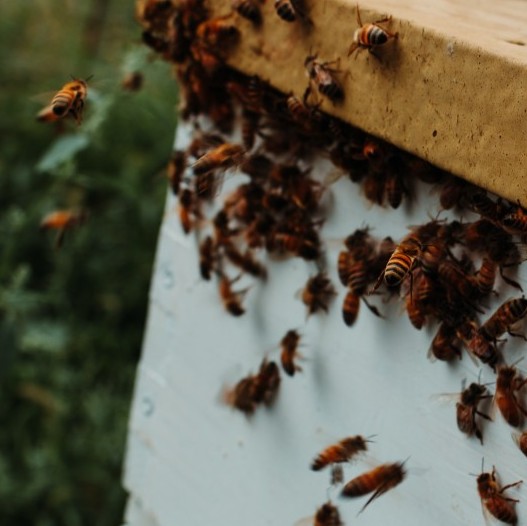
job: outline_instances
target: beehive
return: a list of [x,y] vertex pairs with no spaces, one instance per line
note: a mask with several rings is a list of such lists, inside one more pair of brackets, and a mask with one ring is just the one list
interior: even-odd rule
[[[374,176],[356,176],[361,185],[336,177],[330,153],[339,136],[315,141],[302,129],[303,144],[272,159],[277,163],[297,163],[319,190],[321,203],[312,221],[321,243],[315,258],[270,248],[254,252],[267,270],[267,279],[252,278],[224,260],[221,271],[232,278],[242,275],[232,286],[245,292],[242,316],[232,316],[224,307],[218,294],[218,275],[208,282],[201,277],[198,245],[213,228],[211,221],[228,196],[248,179],[240,170],[225,174],[219,193],[201,205],[201,214],[191,216],[192,230],[185,234],[178,213],[182,205],[169,190],[153,276],[149,316],[131,416],[125,482],[130,495],[126,524],[291,524],[310,515],[329,498],[339,507],[345,525],[359,520],[364,524],[480,524],[483,520],[474,474],[480,472],[482,456],[488,471],[495,464],[504,485],[522,479],[524,457],[511,439],[511,429],[497,413],[493,423],[480,421],[485,444],[463,435],[456,426],[455,400],[440,394],[460,392],[462,382],[493,382],[496,374],[486,364],[474,363],[463,349],[463,360],[431,361],[426,355],[438,325],[432,323],[418,332],[409,322],[400,296],[411,294],[407,282],[392,298],[383,285],[381,295],[368,297],[385,319],[380,319],[362,305],[357,321],[349,328],[342,321],[341,306],[348,289],[339,283],[337,261],[344,237],[365,226],[378,241],[389,235],[398,243],[408,234],[410,225],[457,220],[467,224],[479,219],[473,201],[454,211],[440,211],[440,189],[416,179],[411,167],[425,179],[446,177],[443,172],[385,144],[384,140],[514,201],[524,198],[520,175],[524,165],[521,84],[525,77],[520,34],[480,14],[477,32],[470,12],[456,12],[450,3],[420,9],[380,2],[360,4],[363,21],[377,20],[382,12],[393,15],[388,27],[400,34],[377,59],[364,51],[348,60],[345,56],[355,26],[356,5],[329,1],[305,4],[311,23],[292,25],[278,19],[271,1],[262,5],[262,24],[257,27],[237,16],[225,19],[240,29],[240,40],[221,58],[248,76],[255,74],[281,92],[302,95],[308,84],[303,62],[310,51],[326,62],[341,57],[336,74],[346,93],[341,105],[320,97],[314,109],[339,117],[370,134],[390,161],[381,165],[385,173],[396,163],[410,192],[396,209],[390,208],[384,193],[373,206],[365,182]],[[406,480],[355,517],[366,500],[341,499],[338,488],[329,488],[329,475],[310,471],[310,462],[326,445],[353,434],[376,435],[367,457],[344,467],[346,481],[378,464],[406,460]],[[284,374],[273,406],[259,407],[248,417],[222,402],[222,391],[258,368],[263,358],[279,361],[279,341],[292,328],[302,335],[302,370],[291,377]],[[308,317],[298,294],[309,278],[321,270],[328,273],[338,293],[327,310]],[[501,295],[480,300],[473,314],[483,323],[505,299],[522,295],[498,277],[495,287]],[[367,136],[342,124],[337,126],[352,152],[356,172]],[[186,150],[196,132],[191,122],[178,127],[175,149]],[[522,339],[510,338],[502,351],[507,364],[522,356]],[[230,2],[209,2],[211,18],[230,13]],[[193,167],[187,166],[183,184],[194,185]],[[262,153],[268,139],[258,138],[252,152]],[[499,4],[501,13],[510,17],[514,3]],[[230,142],[241,141],[237,116]],[[478,269],[484,251],[469,252]],[[210,125],[211,112],[199,119],[201,130]],[[511,489],[507,495],[521,500],[525,490]],[[277,125],[261,130],[264,136],[282,131]],[[284,130],[298,126],[286,117],[280,122]],[[504,272],[522,284],[524,273]],[[457,243],[453,250],[458,258],[465,248]],[[525,516],[522,502],[517,507],[520,522]],[[243,79],[233,72],[227,81]],[[467,186],[466,197],[478,192]],[[422,263],[417,259],[416,278]]]

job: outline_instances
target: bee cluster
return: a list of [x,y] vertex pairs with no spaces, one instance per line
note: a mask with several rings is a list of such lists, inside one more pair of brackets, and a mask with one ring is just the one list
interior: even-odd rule
[[[465,350],[475,362],[488,365],[496,375],[494,402],[509,425],[520,428],[527,413],[522,401],[522,391],[527,381],[515,365],[507,365],[502,352],[503,334],[527,339],[517,328],[527,313],[527,299],[523,296],[507,300],[489,316],[487,304],[498,279],[522,292],[521,285],[508,275],[527,257],[525,238],[527,234],[527,213],[520,205],[503,200],[321,111],[318,95],[338,104],[345,95],[335,75],[340,70],[310,54],[303,63],[309,80],[303,97],[280,92],[256,76],[248,77],[228,67],[224,61],[241,36],[235,20],[240,15],[258,27],[263,19],[261,0],[232,1],[232,12],[211,19],[204,0],[159,1],[149,0],[140,4],[139,17],[144,27],[143,42],[174,64],[182,95],[181,117],[194,122],[194,137],[187,150],[174,150],[167,171],[171,191],[178,197],[178,212],[183,232],[195,234],[199,242],[200,274],[204,280],[216,279],[222,304],[233,317],[245,314],[244,298],[251,288],[235,285],[242,276],[264,281],[269,277],[260,255],[265,251],[272,258],[301,258],[317,268],[300,291],[308,316],[327,311],[337,291],[328,274],[325,242],[320,233],[327,214],[332,181],[341,176],[360,186],[363,194],[371,204],[396,208],[415,197],[415,180],[438,187],[441,208],[463,219],[433,219],[422,225],[412,226],[404,239],[374,238],[367,226],[357,229],[344,239],[344,248],[338,255],[338,276],[346,291],[341,316],[348,327],[356,322],[361,301],[378,317],[383,317],[382,309],[370,302],[373,294],[383,296],[385,302],[398,297],[415,329],[437,326],[428,354],[434,361],[458,362]],[[257,374],[250,374],[224,393],[225,402],[249,416],[261,405],[271,405],[280,387],[279,365],[265,357]],[[456,412],[459,430],[484,442],[480,419],[492,420],[479,407],[492,397],[486,385],[477,382],[460,392]],[[375,492],[368,503],[404,479],[403,463],[381,465],[345,484],[343,493],[352,496]],[[482,502],[491,515],[513,525],[517,519],[512,499],[503,495],[504,490],[516,484],[499,487],[494,471],[478,476],[477,486]],[[398,36],[379,25],[390,18],[363,26],[357,7],[358,28],[349,52],[364,48],[375,54],[378,48]],[[313,469],[347,461],[365,446],[366,439],[362,447],[345,439],[317,457]],[[281,365],[289,377],[302,370],[297,363],[300,334],[291,329],[281,341]],[[305,6],[298,1],[275,1],[276,14],[286,22],[313,26]],[[322,526],[342,525],[337,508],[329,501],[319,509],[313,523]],[[237,170],[247,178],[219,202],[216,197],[228,170]],[[322,182],[311,173],[311,162],[320,155],[329,159],[335,169]],[[527,432],[513,435],[518,446],[527,457]],[[240,143],[224,137],[234,132],[237,116],[241,119]],[[333,467],[332,481],[342,481],[341,469]],[[213,128],[204,131],[201,116],[211,120]]]

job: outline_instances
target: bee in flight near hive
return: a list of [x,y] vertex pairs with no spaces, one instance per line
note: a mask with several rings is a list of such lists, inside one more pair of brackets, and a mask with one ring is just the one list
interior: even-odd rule
[[406,475],[404,468],[404,461],[399,463],[385,464],[379,466],[354,478],[345,485],[342,490],[341,495],[345,497],[356,497],[365,495],[373,492],[373,494],[359,512],[360,514],[371,502],[399,484],[403,481]]
[[37,115],[37,120],[44,122],[52,122],[70,116],[74,118],[79,126],[82,122],[84,106],[87,95],[87,83],[93,76],[89,76],[86,80],[73,78],[71,82],[66,83],[53,97],[50,104],[40,111]]
[[497,481],[495,466],[491,472],[482,472],[477,478],[477,488],[482,504],[485,513],[489,513],[498,520],[504,523],[513,525],[517,524],[517,515],[513,504],[520,501],[504,496],[503,493],[506,489],[519,485],[523,481],[518,481],[514,483],[501,487]]
[[370,53],[378,58],[375,53],[375,49],[386,44],[389,40],[398,38],[398,33],[392,33],[378,24],[387,22],[391,20],[391,16],[385,17],[373,23],[362,24],[359,7],[357,4],[357,21],[359,28],[355,31],[352,43],[349,48],[348,52],[348,56],[360,49],[367,49]]
[[329,303],[336,293],[336,292],[330,280],[325,273],[321,272],[309,278],[305,286],[301,292],[301,298],[308,310],[308,315],[314,314],[320,310],[327,312]]
[[57,210],[45,215],[40,224],[40,230],[57,230],[57,235],[55,241],[55,248],[61,248],[64,239],[66,231],[72,228],[80,225],[84,223],[88,217],[87,212],[82,210],[78,211],[72,210]]

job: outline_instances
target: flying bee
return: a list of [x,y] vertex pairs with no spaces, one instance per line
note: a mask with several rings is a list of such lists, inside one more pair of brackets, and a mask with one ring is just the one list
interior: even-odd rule
[[335,444],[329,446],[322,451],[313,461],[311,465],[311,470],[318,471],[329,465],[337,464],[341,463],[348,462],[354,457],[363,452],[367,451],[367,443],[371,442],[371,441],[359,435],[344,438]]
[[240,276],[231,280],[226,276],[220,273],[219,290],[220,296],[224,306],[229,313],[234,316],[239,316],[243,315],[245,311],[241,302],[243,298],[248,290],[248,288],[234,292],[231,285],[238,280]]
[[337,486],[343,483],[344,481],[344,471],[342,465],[338,464],[332,466],[331,470],[330,481],[331,486]]
[[525,456],[527,456],[527,431],[525,431],[521,433],[513,433],[512,436],[513,440],[518,447]]
[[341,495],[345,497],[356,497],[365,495],[373,492],[373,494],[359,512],[360,514],[371,502],[399,484],[404,480],[406,473],[404,469],[404,462],[388,464],[380,465],[373,469],[354,478],[345,485],[342,490]]
[[504,523],[513,525],[517,524],[517,515],[513,503],[520,502],[516,499],[512,499],[503,495],[503,492],[507,489],[523,483],[520,481],[501,487],[497,481],[495,466],[491,472],[482,472],[477,478],[477,488],[484,510],[488,511],[495,518]]
[[281,362],[283,370],[290,376],[294,376],[296,371],[302,372],[302,368],[297,364],[296,364],[294,359],[301,356],[298,351],[298,347],[301,337],[296,330],[289,330],[280,342],[281,350]]
[[309,278],[301,294],[301,298],[308,310],[308,316],[321,310],[328,312],[328,304],[336,293],[336,292],[330,280],[325,273],[319,271],[319,273]]
[[376,49],[386,44],[389,40],[398,38],[398,33],[393,33],[382,27],[380,24],[391,21],[391,16],[389,16],[372,23],[362,24],[359,8],[357,4],[357,22],[359,26],[355,31],[352,43],[349,48],[348,53],[348,57],[357,50],[362,49],[366,49],[376,57],[375,50]]
[[245,253],[240,252],[236,246],[230,241],[228,241],[222,245],[225,256],[229,259],[229,261],[238,267],[243,271],[255,277],[265,278],[267,274],[266,268],[258,261],[254,257],[250,250],[246,250]]
[[[339,70],[330,66],[333,64],[338,63],[338,61],[328,62],[322,62],[317,59],[317,55],[309,55],[305,60],[304,65],[307,71],[311,83],[315,85],[318,91],[329,99],[335,104],[341,102],[344,97],[344,92],[334,75]],[[310,91],[310,87],[308,87],[304,96],[304,100],[307,100]]]
[[482,433],[477,424],[476,419],[476,415],[491,421],[491,417],[479,411],[478,407],[481,401],[493,397],[488,393],[486,386],[473,382],[460,394],[460,398],[456,405],[456,413],[457,423],[459,430],[469,436],[475,435],[483,445]]
[[260,6],[260,0],[233,0],[232,5],[233,9],[238,12],[238,14],[250,21],[256,25],[260,25],[262,21],[262,16]]
[[40,230],[56,230],[57,234],[55,240],[55,248],[60,248],[63,243],[66,231],[71,229],[84,223],[88,216],[87,212],[84,210],[56,210],[44,216],[40,224]]
[[52,122],[70,116],[74,118],[78,125],[82,123],[83,112],[88,90],[87,83],[93,76],[89,76],[86,80],[73,78],[71,82],[66,83],[53,97],[50,104],[40,111],[37,115],[37,120],[44,122]]
[[514,427],[518,427],[522,424],[523,416],[527,416],[527,411],[523,406],[517,396],[519,392],[526,384],[527,380],[522,377],[514,366],[502,366],[498,368],[498,373],[496,383],[495,402],[502,415],[509,425]]
[[517,298],[507,301],[500,306],[496,311],[480,328],[480,334],[489,341],[494,341],[506,332],[513,336],[520,337],[527,340],[525,335],[517,333],[511,331],[512,327],[527,315],[527,299],[524,297]]
[[254,377],[252,374],[238,381],[235,386],[229,389],[225,389],[222,393],[222,398],[225,403],[239,410],[247,415],[251,415],[254,411],[257,405],[253,398],[254,384]]
[[134,71],[125,75],[121,82],[121,86],[124,90],[134,92],[138,91],[143,87],[144,77],[142,73],[138,71]]

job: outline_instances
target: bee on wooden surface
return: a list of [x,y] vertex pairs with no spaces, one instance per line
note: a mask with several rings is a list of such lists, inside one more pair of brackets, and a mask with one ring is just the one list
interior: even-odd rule
[[348,437],[341,440],[337,443],[329,446],[322,451],[313,461],[310,468],[315,471],[319,471],[329,465],[347,462],[360,453],[367,451],[367,443],[371,442],[371,441],[359,435]]
[[221,299],[226,310],[232,315],[237,317],[242,315],[246,312],[241,303],[243,298],[248,290],[248,288],[237,291],[232,290],[232,284],[236,282],[241,276],[230,280],[227,276],[220,274],[219,287],[219,291]]
[[196,175],[198,175],[217,170],[224,170],[241,164],[245,157],[246,151],[244,147],[238,144],[224,143],[214,148],[203,155],[192,165],[193,170]]
[[517,524],[517,515],[513,503],[520,502],[516,499],[512,499],[503,495],[503,492],[507,489],[523,483],[520,481],[501,487],[497,481],[495,467],[493,467],[492,473],[482,472],[477,478],[477,488],[484,509],[497,519],[504,523],[513,525]]
[[348,57],[357,50],[362,49],[366,49],[375,56],[377,56],[374,50],[386,44],[389,40],[398,38],[398,33],[393,33],[382,27],[380,24],[391,21],[391,16],[385,17],[372,23],[362,24],[359,8],[357,4],[357,22],[359,26],[357,30],[355,31],[352,43],[349,48],[348,53]]
[[278,16],[283,20],[290,23],[294,22],[299,19],[304,21],[309,22],[309,18],[307,17],[303,3],[303,0],[275,0],[274,7]]
[[89,216],[85,210],[56,210],[44,216],[40,224],[40,230],[56,230],[57,234],[55,240],[55,248],[59,248],[62,246],[65,236],[67,230],[83,224]]
[[138,91],[143,87],[144,77],[142,73],[138,71],[134,71],[125,75],[121,82],[121,86],[124,90],[134,92]]
[[515,366],[502,366],[498,368],[498,373],[496,383],[495,402],[502,415],[509,425],[515,427],[519,427],[523,421],[523,417],[527,415],[527,411],[523,406],[517,396],[519,392],[527,383],[527,379],[522,378]]
[[187,163],[187,156],[185,151],[179,150],[174,150],[171,155],[167,168],[167,176],[170,187],[174,195],[178,195],[180,187],[181,182],[184,174]]
[[507,301],[500,306],[496,311],[480,328],[480,334],[489,341],[495,341],[506,332],[512,336],[520,337],[527,340],[524,334],[512,332],[511,328],[526,316],[527,312],[527,299],[524,297],[517,298]]
[[250,21],[256,25],[260,25],[262,21],[262,16],[260,6],[260,0],[233,0],[232,5],[233,9],[238,12],[238,14]]
[[86,80],[74,78],[71,82],[66,83],[53,97],[50,104],[40,111],[37,115],[37,120],[44,122],[52,122],[70,116],[74,118],[79,126],[82,122],[84,106],[88,90],[87,83],[93,76],[89,76]]
[[214,242],[211,236],[209,235],[200,243],[199,250],[199,261],[200,273],[203,279],[210,280],[212,273],[215,269],[216,249]]
[[356,497],[365,495],[373,492],[373,494],[359,512],[360,514],[371,502],[399,484],[404,480],[406,473],[404,469],[404,462],[385,464],[378,466],[371,470],[356,477],[347,483],[342,490],[341,495],[345,497]]
[[301,356],[298,351],[298,347],[301,337],[296,330],[289,330],[282,339],[280,343],[281,349],[281,362],[283,370],[290,376],[294,376],[296,371],[301,372],[302,369],[299,365],[295,363],[295,359]]
[[[339,71],[330,65],[338,63],[338,61],[326,62],[322,62],[317,59],[317,55],[309,55],[305,60],[304,65],[307,71],[311,83],[313,83],[319,92],[335,103],[341,102],[344,97],[344,92],[341,86],[335,78],[334,74]],[[308,86],[304,99],[306,100],[310,89]]]
[[280,372],[277,364],[273,361],[268,361],[265,357],[262,362],[258,373],[254,378],[252,393],[253,400],[257,403],[262,403],[267,406],[271,406],[276,397],[280,383]]
[[231,44],[235,43],[238,39],[240,34],[238,29],[230,19],[232,19],[232,14],[228,14],[217,18],[206,20],[199,24],[196,31],[196,37],[210,49],[221,49]]
[[302,291],[301,297],[308,310],[308,315],[314,314],[320,310],[327,312],[329,303],[336,293],[330,279],[328,278],[326,273],[320,272],[319,273],[309,278],[305,286]]
[[493,397],[488,393],[486,386],[474,382],[461,392],[459,403],[458,401],[456,405],[456,417],[459,430],[469,436],[475,435],[483,445],[483,440],[482,433],[477,424],[476,419],[476,415],[487,420],[492,420],[488,415],[481,412],[478,408],[481,401]]

